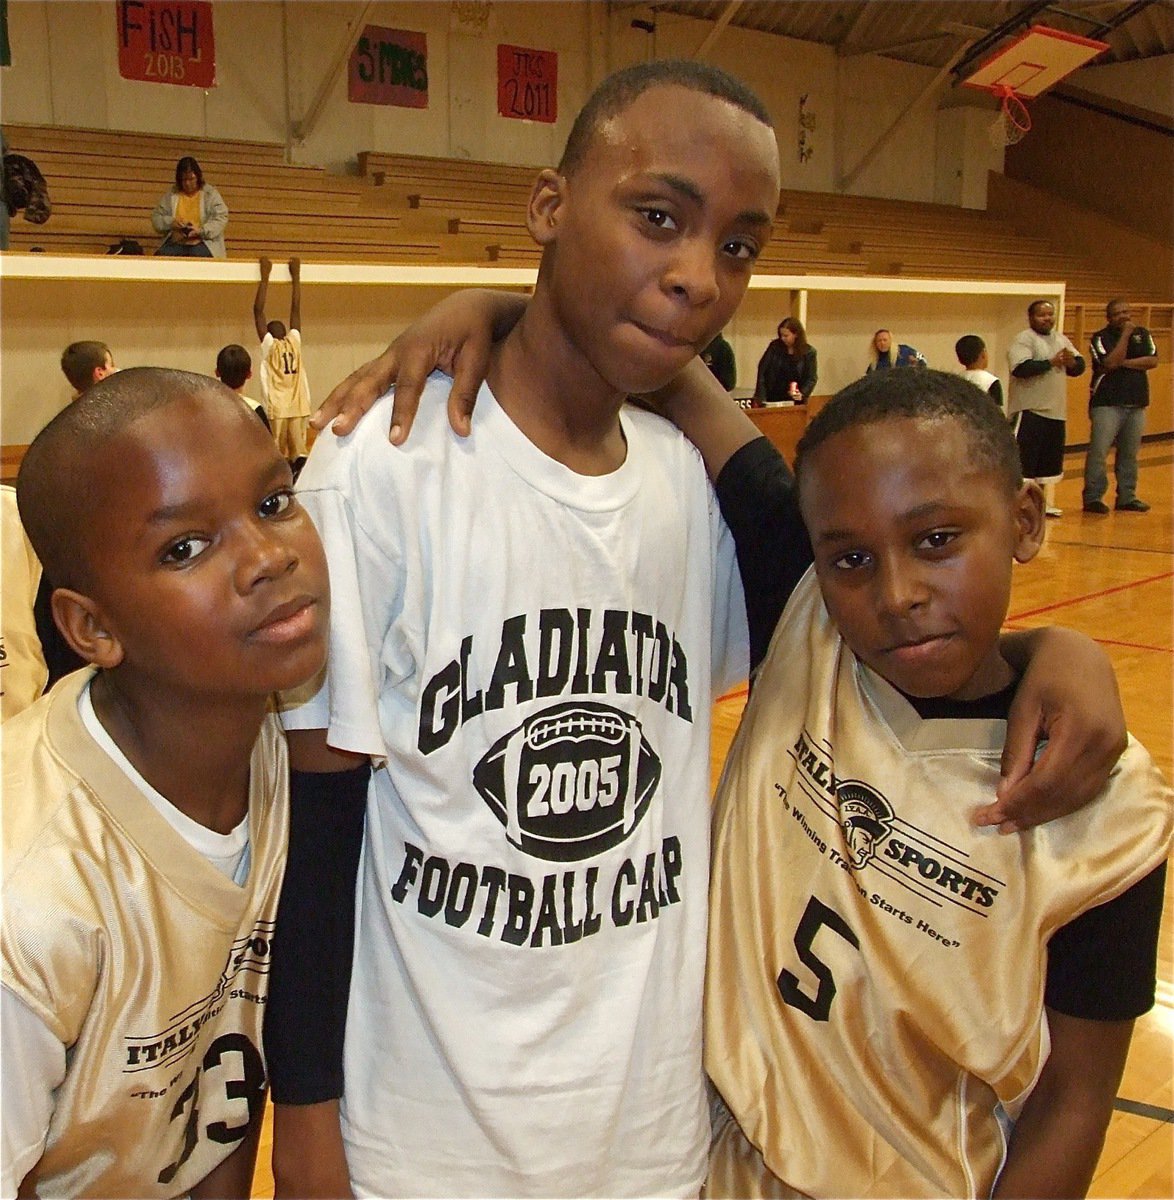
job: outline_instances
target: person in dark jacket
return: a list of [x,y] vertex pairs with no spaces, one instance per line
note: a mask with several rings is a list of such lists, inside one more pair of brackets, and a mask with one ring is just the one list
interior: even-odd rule
[[813,391],[818,378],[816,350],[808,344],[804,326],[796,318],[788,317],[779,322],[776,338],[768,346],[759,363],[754,397],[756,402],[772,405],[789,401],[800,404],[806,403]]

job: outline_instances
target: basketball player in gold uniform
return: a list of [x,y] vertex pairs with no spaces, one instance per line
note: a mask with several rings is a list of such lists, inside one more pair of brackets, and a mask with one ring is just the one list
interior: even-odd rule
[[1171,792],[1142,748],[1131,741],[1101,797],[1072,815],[1009,838],[975,828],[972,817],[995,789],[1015,673],[999,652],[998,634],[1009,603],[1012,562],[1033,558],[1042,537],[1043,501],[1037,484],[1023,482],[1005,418],[972,384],[938,372],[891,372],[846,388],[810,425],[796,461],[800,502],[815,552],[815,569],[798,584],[771,642],[723,777],[716,808],[706,1010],[706,1066],[719,1094],[708,1196],[916,1196],[1083,1195],[1095,1166],[1136,1017],[1151,1005],[1164,868],[1174,830]]
[[4,1059],[0,1181],[5,1196],[248,1196],[266,1084],[261,1037],[272,936],[289,829],[285,743],[270,706],[271,695],[311,677],[324,663],[329,588],[321,545],[292,492],[290,470],[267,434],[227,388],[202,376],[142,367],[99,382],[46,427],[28,450],[18,481],[18,504],[32,544],[56,583],[53,614],[66,639],[94,668],[69,674],[45,697],[4,725],[2,1014]]

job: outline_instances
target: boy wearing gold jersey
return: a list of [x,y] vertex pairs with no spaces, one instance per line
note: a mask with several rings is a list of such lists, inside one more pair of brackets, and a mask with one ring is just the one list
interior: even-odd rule
[[329,588],[321,544],[292,491],[290,470],[266,432],[226,387],[202,375],[140,367],[100,381],[50,422],[29,448],[18,479],[17,502],[32,545],[54,581],[52,613],[66,640],[89,664],[4,725],[2,989],[3,1053],[0,1189],[4,1196],[248,1197],[267,1082],[260,1040],[272,936],[286,853],[288,796],[286,747],[269,698],[313,675],[324,663]]
[[719,1093],[708,1196],[951,1196],[1084,1195],[1096,1164],[1136,1017],[1151,1007],[1165,863],[1174,829],[1170,790],[1143,749],[1132,740],[1099,798],[1071,815],[1009,838],[974,826],[974,815],[996,785],[1016,673],[1000,653],[999,632],[1009,607],[1012,561],[1030,561],[1043,539],[1043,493],[1021,475],[1014,441],[998,406],[957,376],[927,371],[877,374],[845,389],[813,420],[799,446],[796,469],[800,508],[814,547],[814,568],[794,588],[758,676],[720,787],[715,816],[706,1003],[706,1067]]

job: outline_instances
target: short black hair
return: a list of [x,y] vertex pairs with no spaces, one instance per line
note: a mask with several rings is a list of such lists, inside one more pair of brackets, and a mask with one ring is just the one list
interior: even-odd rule
[[1047,298],[1039,298],[1030,303],[1027,310],[1027,314],[1029,318],[1034,314],[1037,308],[1046,305],[1055,308],[1055,302]]
[[888,371],[872,373],[840,390],[811,421],[798,443],[795,461],[796,480],[801,482],[806,460],[817,447],[834,435],[853,427],[870,425],[892,418],[955,421],[964,426],[970,443],[971,461],[1001,477],[1010,491],[1016,492],[1024,483],[1018,449],[1010,424],[1000,407],[985,392],[958,375],[928,368],[916,371]]
[[105,377],[55,416],[36,436],[22,460],[16,486],[18,507],[22,524],[45,572],[54,585],[85,590],[90,576],[87,555],[92,515],[112,498],[98,493],[91,456],[141,417],[187,396],[213,392],[231,398],[233,408],[247,418],[238,400],[218,381],[205,375],[154,367],[137,367]]
[[67,379],[76,392],[82,393],[94,383],[93,374],[95,370],[104,366],[108,356],[112,357],[110,349],[103,341],[85,340],[72,343],[63,350],[60,362],[61,368]]
[[238,344],[228,344],[219,351],[216,362],[216,371],[219,378],[225,385],[235,390],[243,386],[249,377],[252,367],[251,357],[246,348]]
[[726,101],[745,111],[768,127],[772,127],[770,115],[764,103],[749,87],[727,72],[713,65],[691,60],[661,59],[626,67],[606,77],[590,96],[575,119],[558,166],[559,174],[570,176],[581,165],[601,125],[625,111],[640,95],[654,87],[671,85],[713,96]]
[[967,368],[972,368],[986,348],[985,343],[981,337],[971,334],[959,338],[955,344],[955,353],[960,363]]
[[1106,305],[1105,314],[1107,319],[1111,317],[1111,312],[1114,307],[1123,306],[1129,307],[1128,302],[1124,297],[1117,297],[1108,301]]

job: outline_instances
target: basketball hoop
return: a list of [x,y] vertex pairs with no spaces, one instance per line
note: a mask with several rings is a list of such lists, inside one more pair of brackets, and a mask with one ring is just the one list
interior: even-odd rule
[[1030,130],[1032,126],[1031,117],[1025,104],[1013,88],[1005,85],[995,85],[993,90],[1000,100],[1000,111],[988,130],[992,144],[997,147],[1004,147],[1018,143]]
[[963,81],[964,85],[988,92],[1000,99],[1000,110],[989,131],[991,142],[998,148],[1018,143],[1030,130],[1033,122],[1023,101],[1036,98],[1070,73],[1091,60],[1108,48],[1107,43],[1043,26],[1032,26],[1029,30],[994,54]]

